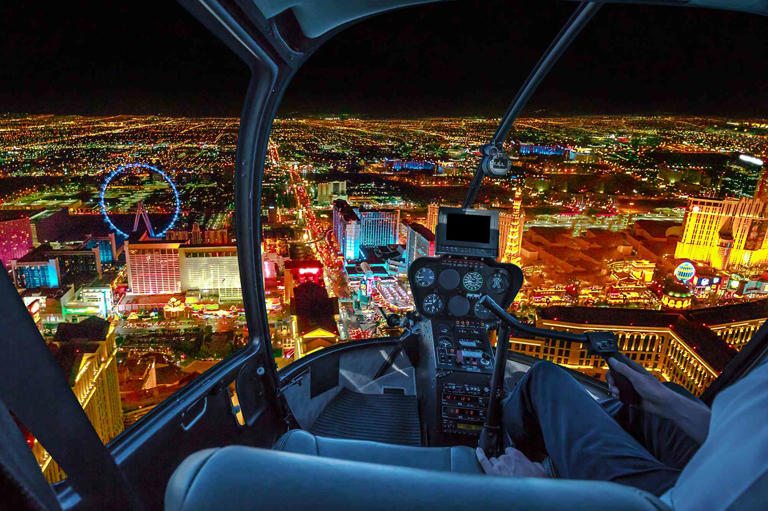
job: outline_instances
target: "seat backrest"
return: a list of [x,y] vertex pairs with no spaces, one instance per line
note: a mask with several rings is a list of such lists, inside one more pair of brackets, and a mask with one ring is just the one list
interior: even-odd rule
[[438,509],[445,511],[474,509],[507,511],[530,510],[552,511],[566,509],[573,511],[669,511],[668,507],[655,496],[634,488],[606,482],[542,479],[520,479],[460,474],[348,461],[240,446],[232,446],[224,448],[204,450],[190,456],[177,468],[166,489],[165,511],[191,511],[215,509],[226,509],[230,511],[260,509],[333,511],[341,509],[365,509],[369,511],[385,511],[417,509]]

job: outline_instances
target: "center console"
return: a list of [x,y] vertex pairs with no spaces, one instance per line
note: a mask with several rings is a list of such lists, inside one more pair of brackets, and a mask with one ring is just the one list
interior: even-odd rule
[[433,446],[462,444],[474,446],[484,423],[490,392],[490,380],[494,366],[494,353],[488,335],[488,329],[494,326],[494,316],[478,302],[483,295],[488,295],[505,308],[509,306],[522,285],[524,275],[516,265],[496,262],[498,251],[498,212],[482,210],[462,210],[458,208],[440,208],[435,251],[442,256],[416,259],[409,268],[409,279],[415,303],[421,317],[417,379],[420,411],[427,445]]
[[[457,321],[433,320],[422,326],[430,333],[425,332],[423,346],[427,349],[432,348],[432,359],[435,369],[434,387],[435,409],[431,411],[435,427],[432,440],[451,445],[475,440],[466,437],[475,437],[482,427],[488,403],[489,389],[489,380],[492,373],[494,356],[485,326],[482,322],[472,321]],[[464,438],[452,438],[458,435]]]

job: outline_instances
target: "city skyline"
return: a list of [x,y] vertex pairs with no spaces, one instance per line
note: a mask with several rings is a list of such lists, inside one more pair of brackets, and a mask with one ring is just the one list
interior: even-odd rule
[[[656,376],[701,393],[768,314],[768,180],[763,161],[768,155],[767,121],[734,117],[602,115],[518,118],[505,147],[514,162],[513,176],[484,182],[475,207],[499,211],[500,261],[518,263],[526,278],[512,309],[520,319],[539,326],[578,331],[588,309],[591,329],[615,331],[621,349]],[[108,323],[118,387],[94,380],[90,388],[120,402],[123,428],[132,425],[158,404],[247,342],[248,334],[233,219],[235,162],[239,121],[234,117],[8,115],[0,117],[0,242],[0,256],[45,340],[52,346],[62,326],[101,318]],[[492,118],[370,119],[339,116],[279,117],[273,125],[262,181],[261,242],[264,300],[275,362],[281,368],[314,351],[340,343],[401,334],[388,319],[416,309],[407,271],[417,258],[434,256],[439,206],[459,206],[477,165],[477,148],[488,139],[498,121]],[[511,350],[554,362],[594,377],[603,377],[605,365],[582,350],[548,341],[513,336]],[[33,438],[33,449],[51,481],[62,476]]]

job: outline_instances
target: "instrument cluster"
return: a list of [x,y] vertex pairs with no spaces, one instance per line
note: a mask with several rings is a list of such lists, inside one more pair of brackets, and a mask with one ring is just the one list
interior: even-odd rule
[[484,322],[492,320],[492,313],[477,302],[483,294],[487,294],[504,307],[509,306],[522,285],[523,275],[517,266],[484,259],[440,257],[438,258],[421,258],[414,261],[409,270],[409,280],[416,305],[419,312],[429,318],[466,319],[476,319]]

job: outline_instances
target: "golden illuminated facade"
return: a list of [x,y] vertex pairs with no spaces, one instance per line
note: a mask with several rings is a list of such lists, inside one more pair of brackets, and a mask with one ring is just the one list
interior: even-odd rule
[[739,350],[745,345],[768,318],[768,300],[757,301],[708,309],[703,309],[691,311],[687,314],[694,319],[701,322],[716,335],[732,348]]
[[684,221],[683,234],[675,249],[675,258],[706,263],[719,270],[742,268],[749,268],[768,262],[768,203],[760,199],[741,198],[720,200],[690,199]]
[[519,188],[515,195],[512,209],[500,212],[499,223],[500,238],[499,249],[499,261],[507,263],[513,263],[519,266],[521,261],[521,255],[524,219],[522,212],[522,196]]
[[428,208],[426,226],[432,233],[436,233],[436,228],[438,221],[439,203],[429,203]]
[[[123,420],[118,381],[115,336],[115,324],[93,316],[77,324],[63,323],[59,325],[51,350],[65,373],[74,393],[89,419],[100,439],[105,444],[120,434],[123,429]],[[65,474],[36,440],[33,446],[33,452],[38,460],[46,480],[52,483],[64,478]]]
[[[641,365],[661,380],[675,382],[698,396],[717,376],[734,353],[718,333],[707,327],[691,313],[677,313],[630,309],[596,309],[577,307],[550,307],[541,311],[536,323],[539,327],[573,332],[596,331],[613,331],[617,336],[620,349],[627,357]],[[603,377],[608,368],[600,357],[588,355],[585,347],[580,344],[561,341],[515,337],[510,340],[510,349],[556,363],[594,377]],[[701,310],[700,315],[716,316],[709,310]]]
[[730,346],[739,350],[750,340],[752,336],[768,318],[761,318],[735,323],[731,323],[707,325],[713,332]]

